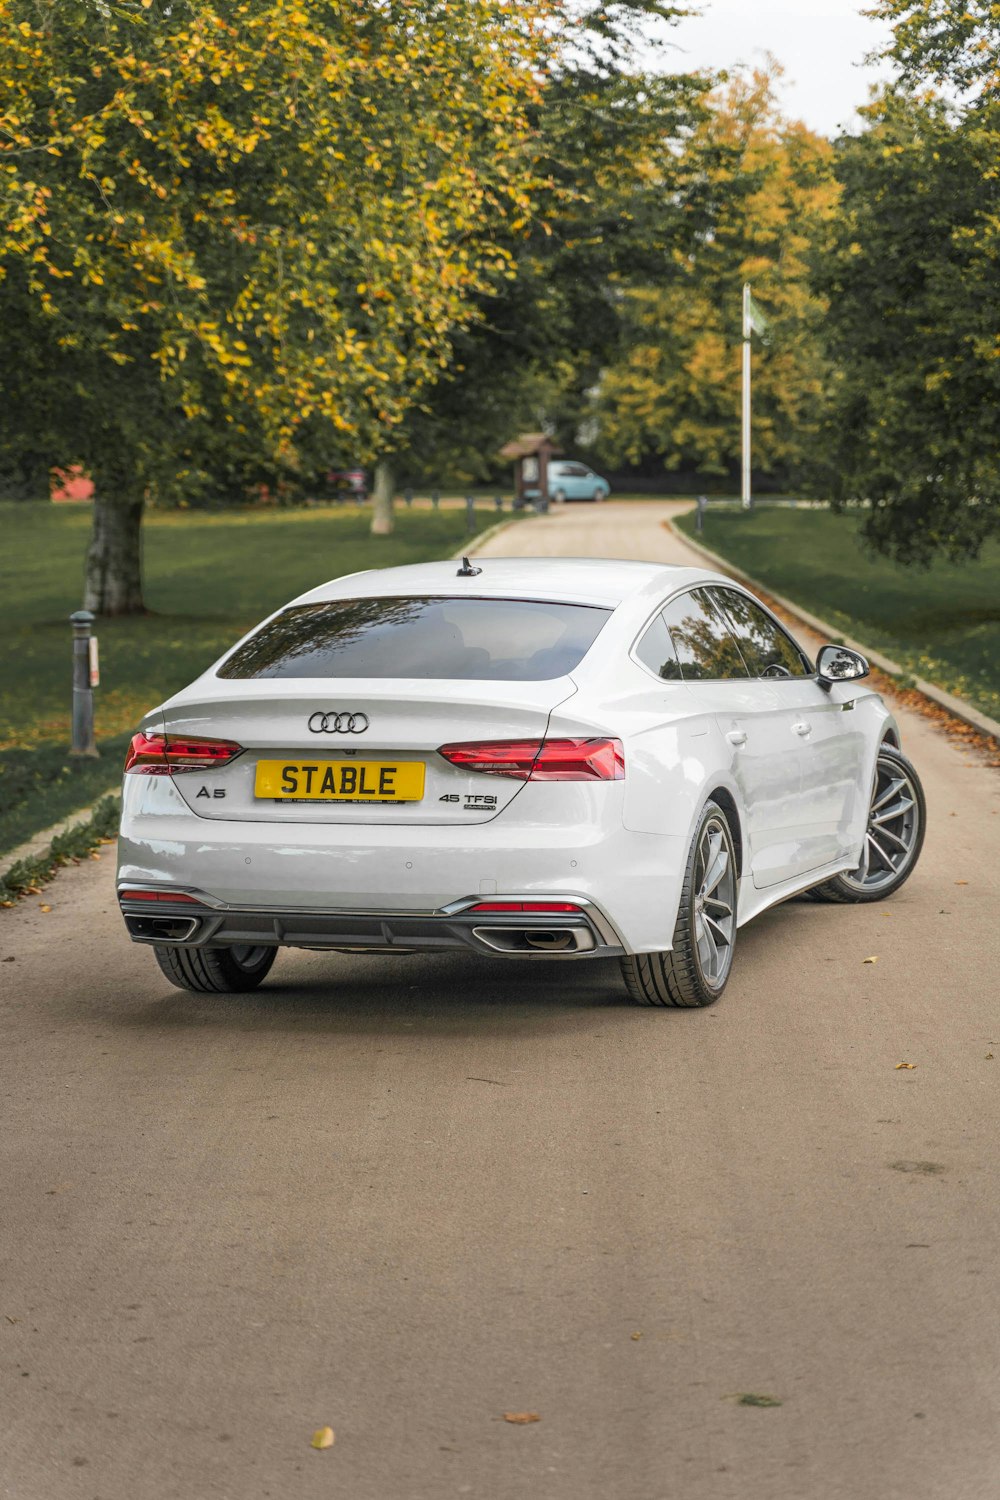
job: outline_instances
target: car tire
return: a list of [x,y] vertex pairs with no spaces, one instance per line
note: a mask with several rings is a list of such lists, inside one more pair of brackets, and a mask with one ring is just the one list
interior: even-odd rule
[[596,503],[600,503],[604,501],[608,498],[608,490],[602,486],[598,486],[595,490],[593,496],[593,501]]
[[903,753],[886,742],[879,749],[868,817],[863,861],[854,871],[843,872],[808,892],[816,901],[843,904],[861,904],[886,899],[900,889],[915,867],[921,851],[926,827],[926,803],[920,779],[913,765]]
[[255,990],[267,976],[276,958],[276,946],[257,946],[189,948],[159,945],[154,947],[155,957],[164,976],[178,988],[199,993],[241,993]]
[[[730,976],[736,939],[738,873],[733,834],[725,811],[711,799],[705,804],[686,862],[672,952],[630,955],[621,960],[622,973],[629,995],[637,1003],[662,1007],[685,1008],[703,1007],[714,1003],[722,993]],[[722,870],[708,888],[717,857],[724,855]],[[707,907],[716,908],[706,920]],[[724,907],[729,917],[721,915]]]
[[553,491],[551,498],[553,504],[563,504],[566,500],[566,492],[560,487]]

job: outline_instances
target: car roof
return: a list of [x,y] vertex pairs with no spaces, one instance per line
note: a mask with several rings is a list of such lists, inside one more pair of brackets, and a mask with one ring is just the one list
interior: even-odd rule
[[459,559],[382,569],[367,570],[333,579],[292,601],[299,604],[362,596],[425,595],[516,597],[579,603],[615,608],[625,601],[653,597],[699,583],[729,581],[705,569],[637,561],[590,558],[481,558],[471,560],[481,571],[473,577],[459,576]]

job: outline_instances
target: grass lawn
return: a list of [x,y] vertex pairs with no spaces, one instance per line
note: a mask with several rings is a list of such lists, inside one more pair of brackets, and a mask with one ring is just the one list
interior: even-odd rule
[[[908,671],[953,692],[995,719],[1000,719],[1000,541],[989,542],[976,563],[959,565],[938,561],[928,571],[906,570],[865,551],[859,538],[860,518],[852,514],[837,515],[827,510],[758,507],[747,515],[737,509],[709,511],[701,541],[776,592],[800,604],[850,635],[898,660]],[[677,523],[688,535],[696,536],[692,512]]]
[[[465,509],[399,511],[393,536],[375,539],[368,534],[370,512],[358,508],[198,515],[176,512],[150,514],[144,527],[147,617],[98,622],[102,683],[94,694],[100,762],[71,759],[66,754],[69,733],[71,638],[68,616],[80,604],[84,555],[89,535],[90,507],[0,503],[0,531],[3,537],[0,606],[3,669],[0,678],[0,854],[76,809],[115,783],[130,732],[145,711],[192,679],[248,628],[287,599],[330,578],[369,567],[398,565],[449,556],[466,537]],[[481,530],[497,519],[491,505],[476,511]]]

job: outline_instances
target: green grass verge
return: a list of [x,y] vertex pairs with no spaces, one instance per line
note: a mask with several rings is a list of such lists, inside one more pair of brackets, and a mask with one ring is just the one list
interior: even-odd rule
[[[857,514],[761,506],[750,512],[709,509],[701,542],[767,586],[809,610],[844,632],[899,661],[909,672],[954,693],[994,719],[1000,719],[1000,542],[987,543],[978,562],[960,565],[939,561],[926,571],[907,570],[864,550],[859,536],[861,519]],[[693,512],[677,521],[684,533],[696,538]]]
[[65,830],[53,839],[48,849],[37,856],[19,861],[0,875],[0,907],[10,907],[23,895],[37,893],[42,885],[51,880],[63,865],[81,860],[99,845],[117,835],[121,804],[116,796],[107,796],[98,803],[91,817]]
[[[151,513],[144,527],[144,562],[149,616],[98,622],[102,682],[94,697],[100,760],[69,758],[71,635],[67,616],[80,605],[84,554],[89,536],[90,508],[0,503],[4,550],[0,590],[0,625],[6,659],[0,685],[0,855],[89,802],[116,783],[127,739],[141,715],[201,672],[247,629],[287,599],[330,578],[368,568],[420,562],[448,556],[467,538],[464,509],[398,511],[395,532],[385,539],[369,536],[370,512],[356,508],[232,512],[203,515],[181,512]],[[477,526],[483,530],[497,519],[492,505],[477,508]]]

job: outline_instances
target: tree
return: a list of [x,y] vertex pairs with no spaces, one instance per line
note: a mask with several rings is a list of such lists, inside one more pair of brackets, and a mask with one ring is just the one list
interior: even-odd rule
[[652,454],[662,458],[665,468],[724,474],[735,471],[740,457],[740,360],[742,285],[748,281],[770,318],[769,344],[754,354],[754,461],[761,470],[789,473],[802,464],[817,423],[825,370],[816,328],[824,307],[810,285],[809,254],[829,234],[838,199],[829,143],[780,113],[774,91],[780,71],[773,63],[766,69],[736,76],[712,97],[677,166],[677,186],[684,217],[684,235],[673,235],[655,272],[623,288],[628,333],[621,356],[602,373],[596,406],[601,450],[633,464]]
[[587,412],[588,394],[604,364],[619,351],[623,334],[622,283],[655,273],[671,243],[683,232],[683,213],[677,197],[679,143],[696,119],[707,83],[701,77],[651,69],[656,53],[654,22],[667,27],[685,12],[683,6],[632,0],[614,5],[592,3],[567,7],[550,33],[551,52],[540,92],[528,109],[532,127],[526,169],[532,184],[532,211],[523,221],[498,225],[497,232],[517,274],[498,279],[479,300],[479,319],[455,334],[451,362],[394,436],[396,470],[413,478],[460,471],[481,478],[494,463],[496,448],[520,429],[545,427],[570,444]]
[[901,81],[906,88],[923,87],[930,78],[980,100],[996,95],[1000,86],[1000,9],[995,0],[874,0],[872,14],[892,24],[893,40],[883,55],[897,64]]
[[[1000,214],[996,170],[1000,141],[1000,97],[997,66],[1000,12],[995,4],[924,0],[882,0],[877,9],[895,28],[889,55],[899,66],[899,80],[864,111],[867,129],[838,143],[838,176],[843,184],[843,211],[832,253],[821,265],[817,282],[831,302],[826,328],[828,351],[837,368],[827,427],[828,439],[817,483],[838,502],[859,501],[866,505],[865,536],[876,549],[904,563],[926,564],[938,553],[957,559],[976,556],[985,538],[1000,529],[1000,455],[996,439],[1000,368],[996,310],[1000,288]],[[933,92],[935,83],[963,92],[957,104]]]
[[475,299],[510,271],[510,253],[496,241],[496,225],[528,212],[531,184],[523,169],[528,115],[549,45],[550,0],[379,0],[363,7],[346,0],[197,0],[0,0],[0,174],[5,226],[0,232],[0,338],[32,353],[21,370],[0,358],[0,448],[9,464],[44,449],[51,463],[82,462],[98,484],[85,602],[109,614],[142,609],[139,532],[143,501],[220,467],[245,476],[315,465],[325,455],[377,450],[448,362],[451,338],[475,316]]

